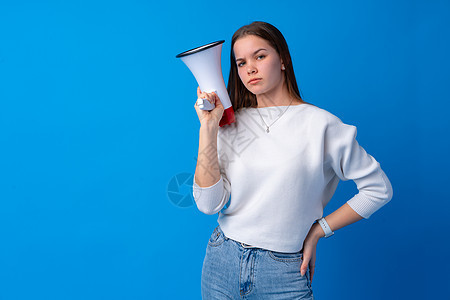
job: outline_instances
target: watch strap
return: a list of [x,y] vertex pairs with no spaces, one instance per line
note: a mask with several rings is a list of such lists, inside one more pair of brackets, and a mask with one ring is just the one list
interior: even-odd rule
[[318,219],[317,221],[320,225],[324,231],[325,232],[325,236],[323,237],[327,238],[333,235],[334,233],[331,229],[327,222],[326,222],[325,218],[320,218],[322,219]]

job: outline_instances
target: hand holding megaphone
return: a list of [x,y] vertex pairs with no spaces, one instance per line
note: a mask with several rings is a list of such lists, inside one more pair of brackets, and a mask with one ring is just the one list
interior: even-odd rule
[[[211,43],[180,53],[176,57],[181,59],[191,71],[196,79],[202,91],[198,93],[200,99],[195,106],[196,110],[201,122],[204,118],[219,117],[219,126],[224,126],[235,122],[234,111],[224,81],[221,69],[221,52],[223,40]],[[214,90],[216,96],[211,96]],[[221,108],[218,107],[220,102]]]
[[[215,92],[210,93],[202,92],[199,86],[197,89],[197,94],[198,98],[194,106],[198,115],[200,123],[208,121],[214,120],[217,125],[222,118],[224,110],[224,106]],[[200,108],[200,104],[204,107],[211,107],[211,109],[204,109]]]

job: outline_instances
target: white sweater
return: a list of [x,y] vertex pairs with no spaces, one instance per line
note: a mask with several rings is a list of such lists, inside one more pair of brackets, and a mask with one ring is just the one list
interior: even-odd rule
[[[360,146],[356,139],[356,127],[345,124],[338,118],[332,114],[311,104],[257,108],[244,108],[235,113],[236,122],[219,128],[217,140],[217,148],[221,177],[218,182],[209,187],[200,188],[194,180],[193,193],[196,204],[200,211],[209,215],[219,212],[218,222],[226,236],[234,240],[264,249],[281,252],[296,252],[302,249],[304,240],[315,220],[323,217],[323,210],[332,197],[340,180],[354,180],[359,192],[347,202],[353,210],[363,217],[368,218],[376,211],[391,200],[393,192],[390,182],[381,168],[379,163]],[[271,127],[268,134],[257,111],[258,109],[264,120]],[[287,109],[286,112],[277,120],[279,114]]]

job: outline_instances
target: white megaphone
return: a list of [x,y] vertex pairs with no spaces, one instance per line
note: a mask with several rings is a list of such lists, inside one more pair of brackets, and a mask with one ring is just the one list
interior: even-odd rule
[[[180,58],[187,66],[193,74],[202,91],[207,93],[216,92],[224,107],[223,117],[220,121],[219,126],[227,125],[235,122],[234,112],[224,81],[221,68],[221,51],[224,40],[211,43],[186,51],[176,55],[176,58]],[[204,101],[198,101],[199,108],[203,110],[212,110],[215,106],[205,99],[201,99]]]

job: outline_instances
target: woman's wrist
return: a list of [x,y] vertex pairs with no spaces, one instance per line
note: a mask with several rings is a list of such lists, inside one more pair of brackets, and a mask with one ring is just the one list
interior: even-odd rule
[[205,120],[201,122],[201,124],[200,129],[203,130],[210,132],[213,131],[217,132],[219,128],[219,126],[215,120]]
[[323,229],[322,228],[319,223],[314,223],[312,227],[312,234],[318,241],[321,238],[325,237],[325,233]]

